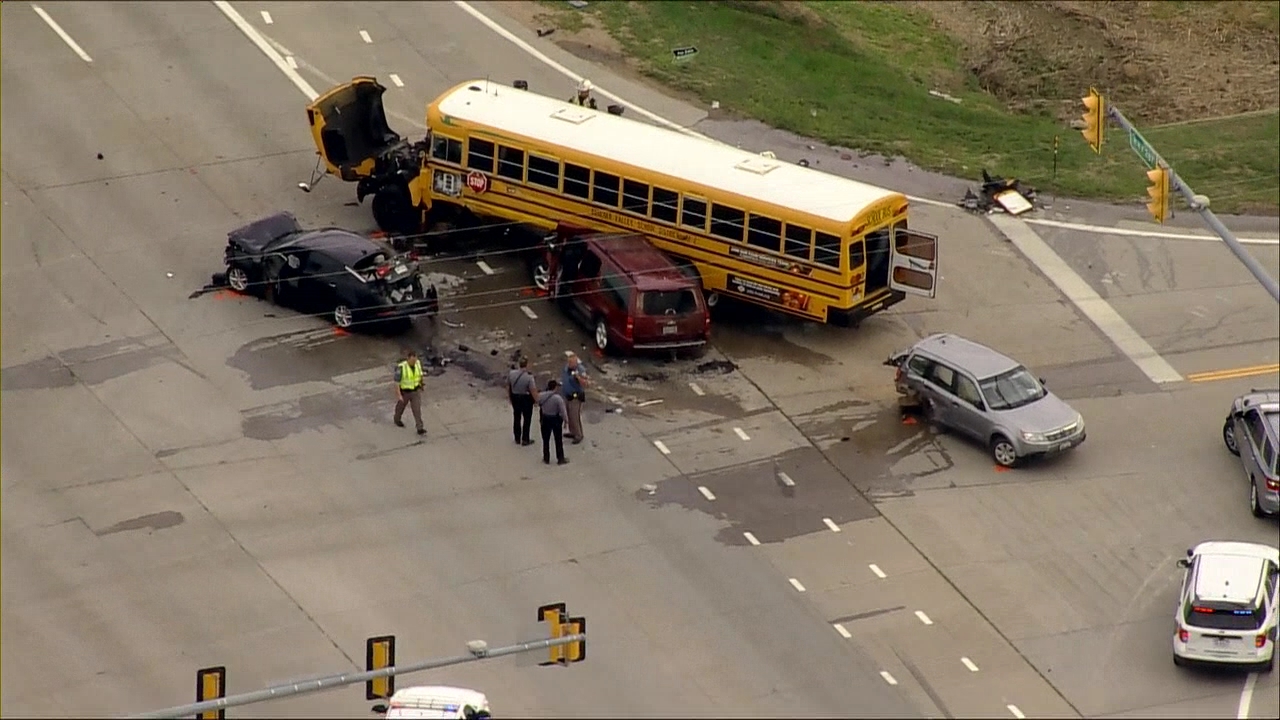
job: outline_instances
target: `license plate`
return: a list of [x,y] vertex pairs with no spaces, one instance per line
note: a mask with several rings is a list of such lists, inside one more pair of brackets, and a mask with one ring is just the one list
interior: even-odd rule
[[1228,647],[1231,643],[1230,638],[1218,637],[1214,639],[1216,647]]
[[1064,443],[1060,443],[1056,448],[1059,452],[1068,450],[1074,445],[1070,442],[1066,442]]
[[677,326],[672,325],[668,325],[663,327],[663,335],[672,335],[676,334],[678,330]]
[[407,267],[403,264],[397,264],[394,269],[397,274],[402,274],[407,272]]

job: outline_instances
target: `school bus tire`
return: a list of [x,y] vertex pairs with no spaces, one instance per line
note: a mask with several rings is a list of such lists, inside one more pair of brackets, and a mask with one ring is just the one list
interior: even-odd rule
[[374,196],[372,203],[372,212],[375,222],[381,230],[390,233],[410,234],[416,232],[420,214],[413,206],[408,188],[399,184],[389,184],[379,189]]

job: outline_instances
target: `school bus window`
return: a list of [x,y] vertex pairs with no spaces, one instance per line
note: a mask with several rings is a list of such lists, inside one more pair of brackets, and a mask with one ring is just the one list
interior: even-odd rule
[[623,182],[623,195],[622,206],[624,210],[642,215],[648,215],[649,197],[649,188],[648,184],[626,179]]
[[685,195],[682,202],[681,225],[704,232],[706,231],[706,213],[707,205],[705,201]]
[[432,150],[432,157],[439,160],[460,165],[462,162],[462,142],[456,139],[437,135],[433,137]]
[[805,227],[791,224],[787,224],[785,230],[785,237],[784,250],[785,254],[791,257],[807,261],[811,261],[812,229]]
[[495,150],[494,143],[476,138],[468,138],[468,149],[467,168],[491,174],[494,170]]
[[841,261],[841,240],[838,236],[832,235],[819,231],[815,231],[814,238],[814,262],[839,269]]
[[503,146],[499,146],[498,157],[498,175],[505,178],[519,182],[524,182],[524,150]]
[[620,180],[619,176],[598,171],[594,172],[594,186],[593,201],[598,204],[616,208],[619,204],[619,196]]
[[654,186],[652,190],[652,205],[651,214],[653,219],[672,224],[676,224],[678,215],[678,192]]
[[528,183],[556,190],[559,190],[560,178],[560,164],[558,160],[530,154],[528,158]]
[[848,253],[849,259],[849,266],[850,270],[855,270],[862,267],[865,259],[864,254],[864,244],[862,239],[858,238],[851,241],[849,245],[849,249]]
[[710,233],[722,238],[742,243],[744,235],[744,226],[745,214],[742,210],[714,203],[712,207]]
[[750,245],[774,252],[779,252],[781,244],[782,223],[777,219],[754,215],[749,216],[748,224],[747,241]]
[[569,163],[564,163],[564,185],[563,190],[565,194],[583,199],[590,199],[590,169],[585,167]]

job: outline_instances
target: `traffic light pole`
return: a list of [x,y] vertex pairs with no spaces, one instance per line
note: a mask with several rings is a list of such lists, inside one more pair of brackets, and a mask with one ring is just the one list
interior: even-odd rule
[[1170,187],[1177,190],[1192,209],[1196,211],[1210,228],[1223,240],[1231,251],[1269,293],[1276,302],[1280,303],[1280,285],[1254,256],[1250,254],[1232,233],[1201,200],[1168,163],[1160,157],[1117,107],[1107,101],[1105,108],[1106,115],[1129,134],[1131,148],[1151,167],[1159,167],[1168,170]]
[[465,655],[435,659],[399,666],[392,666],[370,671],[347,673],[266,688],[258,691],[128,716],[139,720],[187,717],[207,712],[326,690],[388,677],[534,651],[560,647],[586,641],[586,634],[572,634],[498,648],[477,648]]

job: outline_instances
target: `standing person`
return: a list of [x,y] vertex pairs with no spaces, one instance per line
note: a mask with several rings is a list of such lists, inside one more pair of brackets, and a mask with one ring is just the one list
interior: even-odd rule
[[528,357],[521,357],[516,368],[509,371],[508,384],[508,391],[513,417],[513,434],[516,444],[527,446],[534,444],[530,437],[533,409],[537,394],[535,377],[528,370]]
[[575,445],[582,442],[584,435],[581,419],[582,406],[585,400],[585,388],[591,384],[585,370],[576,354],[569,352],[567,358],[567,363],[562,373],[560,381],[561,388],[567,403],[567,422],[569,430],[569,435]]
[[591,95],[593,88],[591,81],[587,79],[583,79],[578,85],[576,95],[568,100],[569,102],[594,109],[598,109],[596,100]]
[[545,392],[536,400],[540,407],[540,429],[542,441],[543,464],[550,464],[550,451],[549,442],[553,437],[557,459],[557,464],[563,465],[568,463],[563,450],[563,426],[567,411],[566,402],[557,390],[558,382],[553,379],[548,381]]
[[416,426],[417,435],[426,435],[421,412],[421,396],[423,373],[421,364],[414,349],[405,349],[405,358],[395,368],[395,383],[397,399],[393,420],[396,426],[405,427],[402,418],[406,406],[411,407]]

